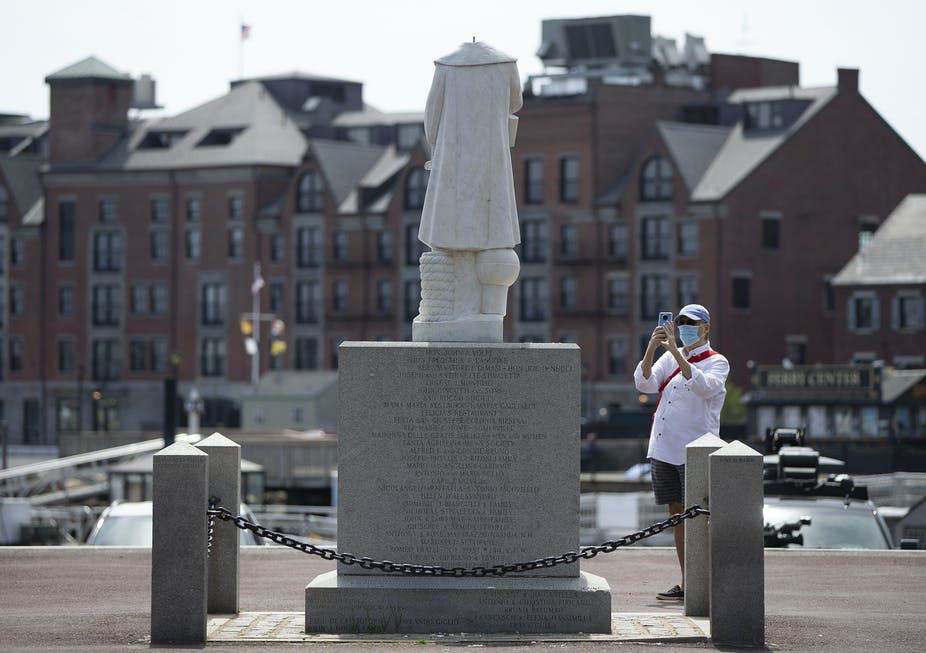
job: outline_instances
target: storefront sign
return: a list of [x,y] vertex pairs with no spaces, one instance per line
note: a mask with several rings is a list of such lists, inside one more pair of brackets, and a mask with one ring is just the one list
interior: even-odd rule
[[752,377],[753,391],[753,402],[817,402],[873,400],[880,400],[881,369],[868,366],[796,366],[791,368],[777,367],[759,367]]

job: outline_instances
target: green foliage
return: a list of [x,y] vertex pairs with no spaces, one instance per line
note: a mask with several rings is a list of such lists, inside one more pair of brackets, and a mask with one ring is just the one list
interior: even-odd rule
[[743,400],[743,389],[728,381],[726,384],[726,395],[720,418],[722,424],[742,424],[746,422],[747,418],[747,410]]

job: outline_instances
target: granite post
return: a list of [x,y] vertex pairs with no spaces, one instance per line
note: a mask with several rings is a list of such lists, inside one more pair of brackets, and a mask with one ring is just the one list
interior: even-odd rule
[[207,558],[208,455],[190,444],[178,441],[153,455],[153,516],[151,610],[151,644],[196,644],[205,642],[207,618]]
[[[347,342],[340,346],[338,549],[356,556],[405,563],[465,568],[517,563],[579,550],[579,348],[570,344],[407,343]],[[315,579],[306,587],[306,631],[331,633],[536,632],[611,632],[610,590],[605,579],[580,572],[578,564],[569,564],[528,572],[486,578],[410,577],[344,565]]]
[[710,537],[710,613],[712,640],[717,644],[758,647],[764,645],[764,614],[763,455],[739,441],[733,441],[709,455]]
[[[208,559],[208,597],[207,608],[209,613],[237,614],[239,605],[239,530],[232,522],[217,519],[214,523],[211,553]],[[208,498],[218,498],[218,503],[237,515],[239,511],[241,491],[240,486],[240,446],[218,432],[199,442],[196,446],[208,455]]]
[[[710,583],[710,556],[708,518],[699,517],[688,521],[685,526],[684,603],[684,611],[685,615],[705,617],[709,615]],[[685,485],[685,508],[698,504],[705,509],[710,509],[709,486],[709,455],[727,444],[713,433],[707,433],[686,446]]]

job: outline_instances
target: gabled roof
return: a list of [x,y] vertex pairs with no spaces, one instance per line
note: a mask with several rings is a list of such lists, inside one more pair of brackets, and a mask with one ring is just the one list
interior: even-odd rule
[[[299,166],[307,147],[306,140],[297,125],[289,119],[287,113],[262,86],[259,82],[249,82],[236,86],[227,94],[178,115],[149,122],[139,127],[100,163],[101,167],[134,170],[249,165]],[[156,148],[145,148],[146,139],[157,133],[171,133],[174,139],[168,147]],[[231,132],[226,144],[206,144],[213,140],[211,136],[222,131]]]
[[390,145],[385,150],[380,157],[374,164],[350,191],[344,201],[340,203],[338,210],[340,214],[358,213],[362,208],[372,213],[387,211],[391,195],[386,188],[377,197],[374,203],[364,207],[362,199],[365,189],[375,191],[388,184],[407,164],[410,158],[410,153],[398,151],[395,147]]
[[48,75],[45,79],[46,83],[61,81],[70,81],[86,79],[100,79],[124,82],[132,82],[131,75],[119,71],[93,56],[80,61]]
[[906,197],[883,222],[866,246],[854,256],[833,279],[833,285],[867,285],[926,284],[926,194],[911,194]]
[[677,167],[689,191],[694,190],[718,152],[729,136],[732,127],[657,121],[657,128]]
[[0,174],[5,180],[18,213],[23,220],[42,199],[42,190],[39,179],[39,168],[45,162],[42,157],[21,154],[17,156],[0,155]]
[[806,123],[837,94],[836,87],[811,88],[789,87],[764,87],[755,89],[741,89],[731,94],[727,101],[732,104],[773,100],[802,99],[811,101],[809,105],[795,122],[785,129],[763,132],[745,132],[742,121],[733,127],[717,154],[692,192],[692,201],[718,201],[722,199],[757,168],[774,152]]
[[313,139],[308,146],[319,164],[337,205],[339,207],[368,171],[376,164],[386,151],[384,146],[363,145],[351,142],[333,141]]

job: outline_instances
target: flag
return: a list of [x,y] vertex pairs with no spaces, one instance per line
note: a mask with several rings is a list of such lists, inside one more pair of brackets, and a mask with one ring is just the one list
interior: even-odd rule
[[259,271],[255,271],[255,277],[251,287],[251,291],[252,295],[257,295],[262,288],[264,287],[265,283]]
[[240,28],[240,37],[242,41],[246,40],[249,38],[251,27],[249,24],[241,23]]

